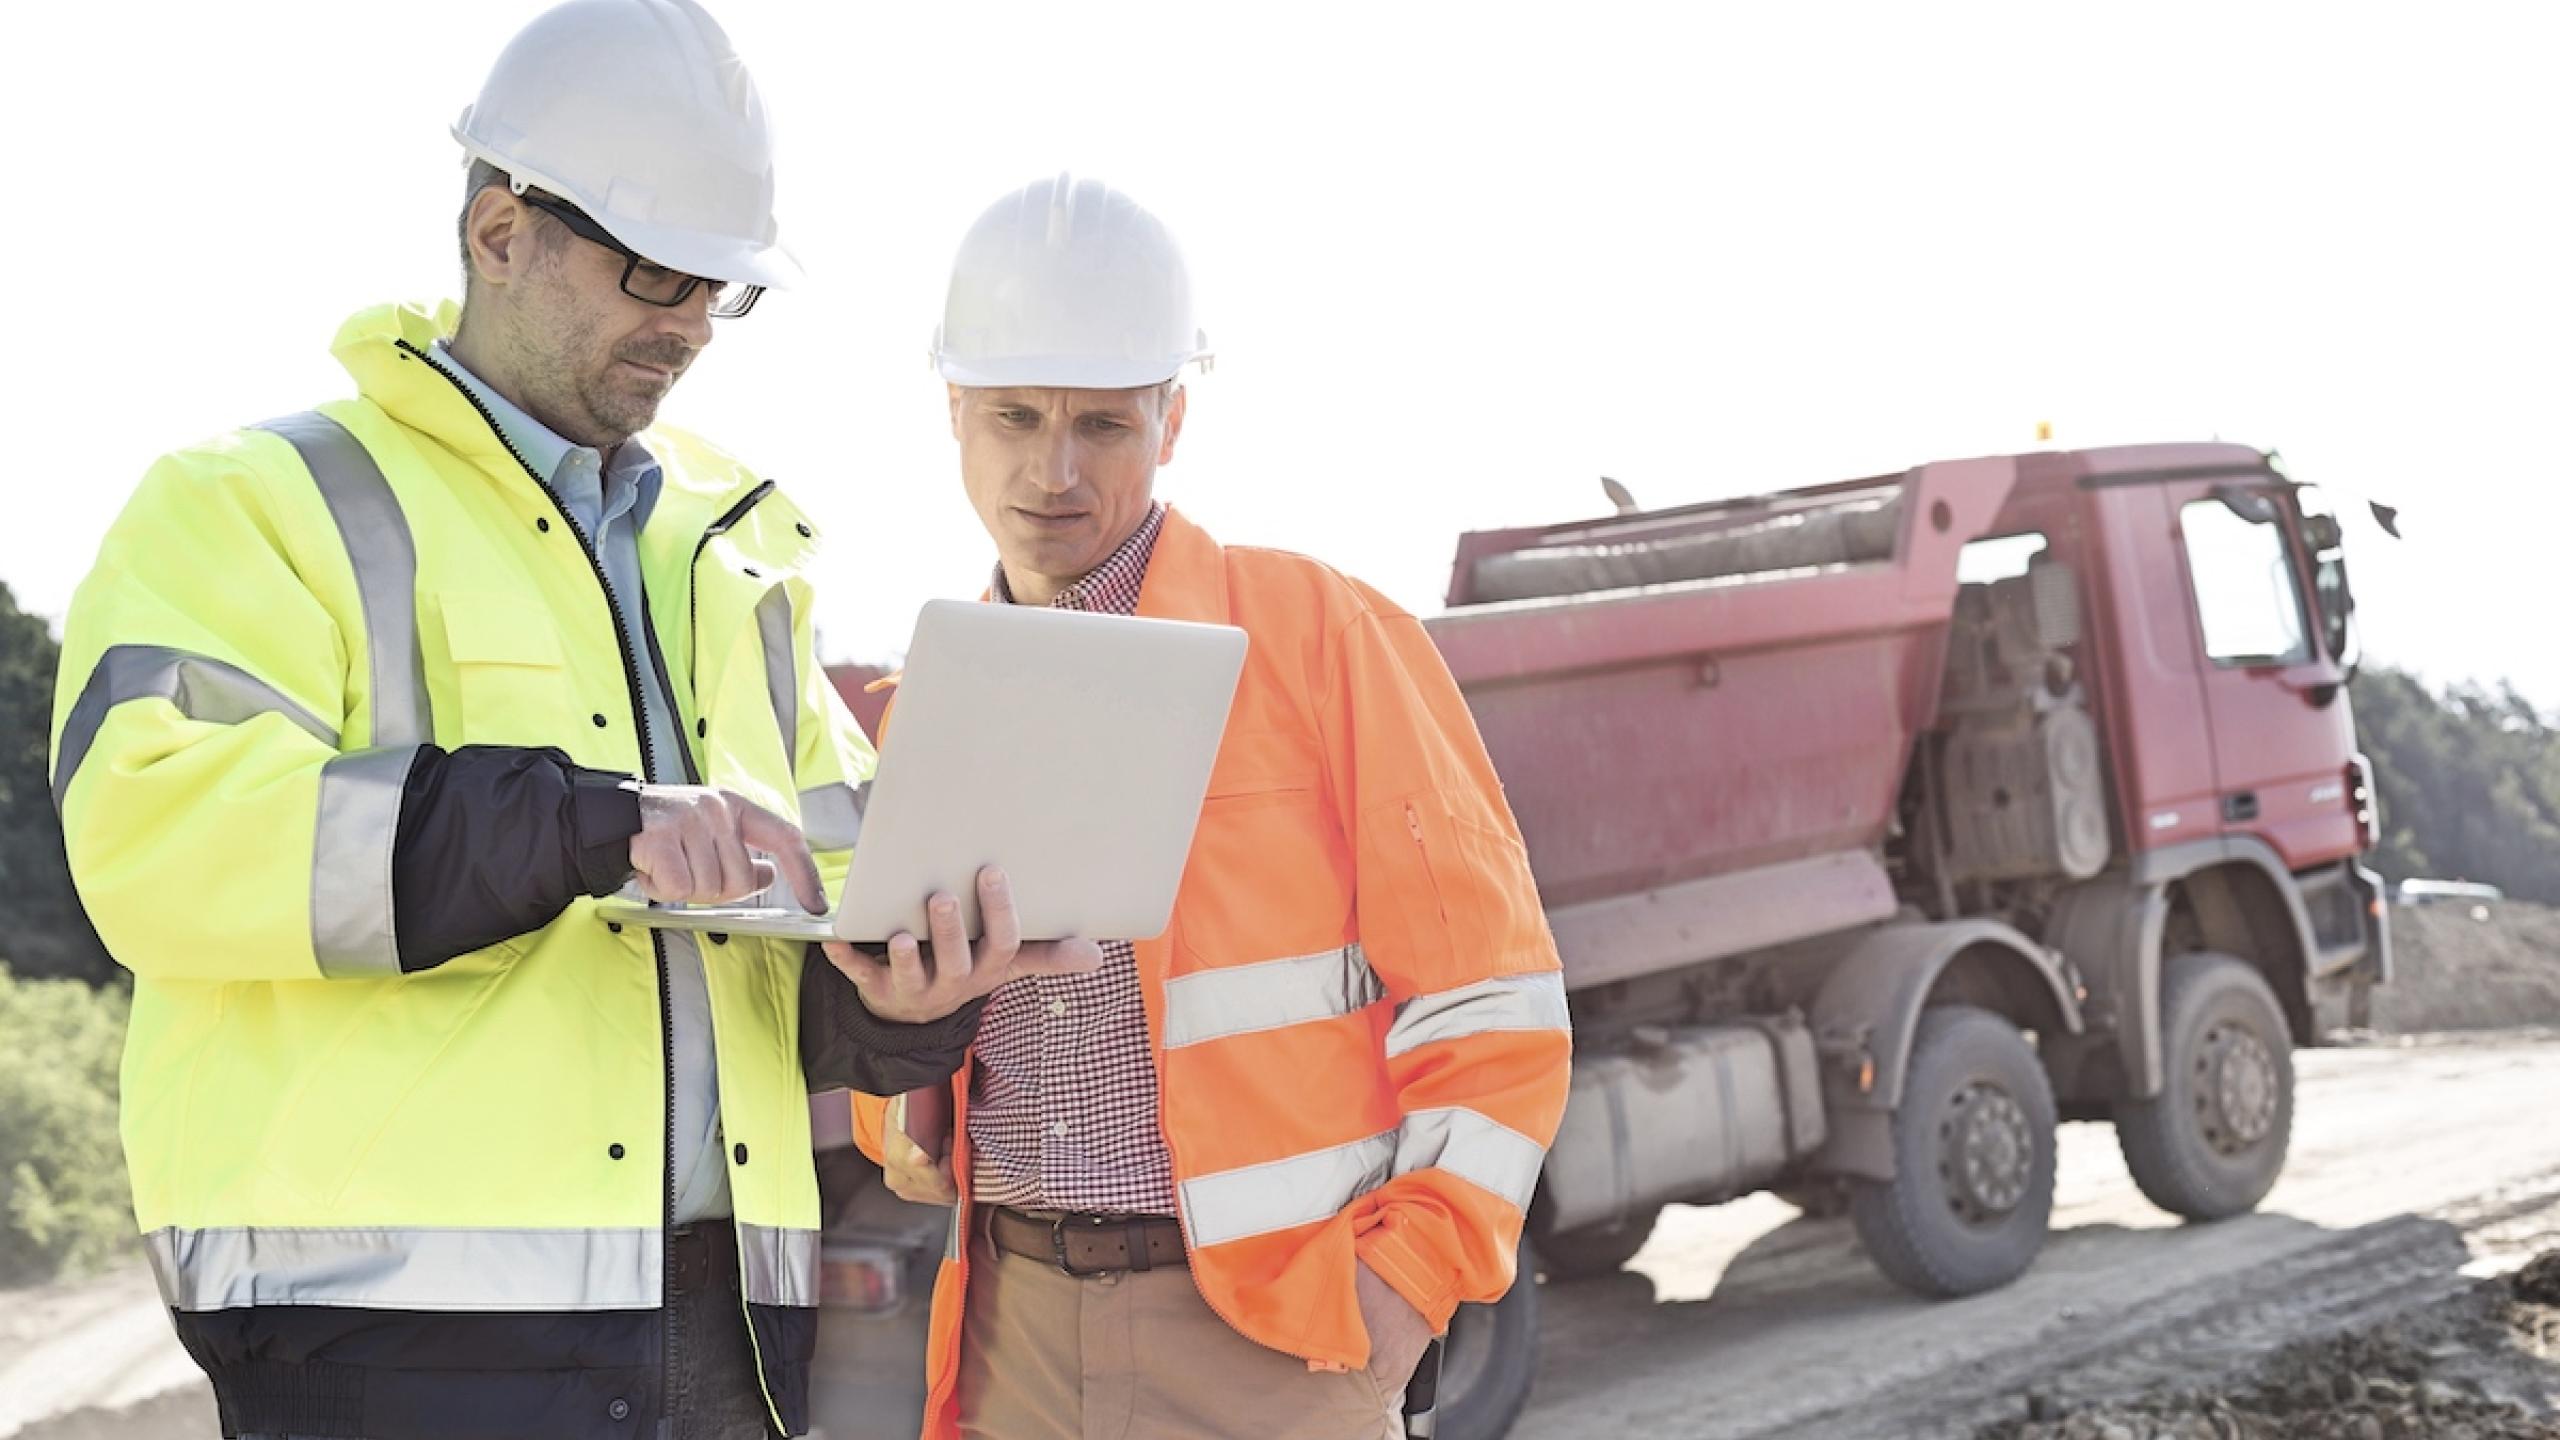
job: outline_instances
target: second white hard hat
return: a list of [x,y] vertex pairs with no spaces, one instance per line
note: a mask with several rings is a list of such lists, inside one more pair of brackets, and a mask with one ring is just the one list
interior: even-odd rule
[[1193,311],[1190,276],[1179,247],[1164,224],[1128,197],[1095,180],[1062,175],[1026,186],[990,206],[969,231],[954,262],[942,325],[934,336],[933,359],[942,377],[961,386],[1131,389],[1163,382],[1211,354]]
[[751,76],[717,22],[693,0],[568,0],[534,18],[501,52],[478,97],[451,129],[467,152],[508,174],[518,190],[537,187],[571,203],[632,250],[661,266],[713,280],[780,288],[801,280],[801,266],[780,244],[773,214],[773,152],[766,114]]

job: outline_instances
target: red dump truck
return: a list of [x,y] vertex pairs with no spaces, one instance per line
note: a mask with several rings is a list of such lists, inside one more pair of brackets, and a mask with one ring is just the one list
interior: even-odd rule
[[[2060,1119],[2111,1120],[2143,1193],[2174,1214],[2205,1220],[2251,1209],[2283,1167],[2294,1097],[2290,1049],[2353,1021],[2390,966],[2380,884],[2358,861],[2375,840],[2372,792],[2345,698],[2358,647],[2336,513],[2260,451],[2216,444],[2131,447],[1937,463],[1873,479],[1554,526],[1464,535],[1443,613],[1428,621],[1504,778],[1562,955],[1578,1041],[1572,1096],[1530,1215],[1531,1266],[1554,1278],[1615,1269],[1640,1247],[1666,1203],[1713,1203],[1765,1189],[1846,1213],[1881,1271],[1925,1295],[1961,1295],[2006,1283],[2031,1264],[2045,1236]],[[1460,1440],[1501,1436],[1525,1401],[1537,1344],[1534,1285],[1452,1324],[1440,1435]]]

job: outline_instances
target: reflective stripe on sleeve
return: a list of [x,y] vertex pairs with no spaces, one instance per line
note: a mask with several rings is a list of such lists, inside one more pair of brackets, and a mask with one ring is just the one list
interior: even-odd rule
[[1402,1004],[1385,1040],[1385,1053],[1390,1059],[1426,1044],[1497,1031],[1570,1030],[1562,974],[1551,971],[1499,977],[1413,998]]
[[1400,1176],[1434,1168],[1477,1187],[1526,1212],[1545,1154],[1543,1145],[1471,1109],[1447,1107],[1410,1113],[1401,1127],[1346,1144],[1195,1178],[1179,1185],[1183,1211],[1194,1245],[1204,1248],[1329,1220],[1362,1195]]
[[273,687],[228,662],[161,646],[120,645],[109,648],[98,660],[64,724],[52,788],[57,811],[108,713],[117,706],[136,699],[155,698],[169,701],[188,719],[207,723],[240,724],[263,714],[278,714],[334,751],[340,742],[336,731]]
[[420,746],[406,745],[348,753],[331,760],[322,770],[313,847],[310,902],[312,948],[322,974],[330,978],[380,978],[400,975],[394,918],[393,865],[399,818],[407,778]]
[[1399,1151],[1398,1132],[1391,1130],[1343,1145],[1187,1180],[1180,1185],[1184,1216],[1194,1245],[1203,1248],[1328,1220],[1353,1199],[1387,1181]]
[[1473,1110],[1457,1106],[1410,1113],[1398,1134],[1394,1168],[1397,1176],[1435,1168],[1473,1184],[1525,1212],[1529,1205],[1546,1150],[1536,1141]]

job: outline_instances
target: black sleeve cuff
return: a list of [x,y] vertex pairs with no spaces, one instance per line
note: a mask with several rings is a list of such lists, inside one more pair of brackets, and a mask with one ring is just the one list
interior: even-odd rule
[[914,1024],[886,1021],[869,1012],[853,983],[834,967],[817,944],[806,948],[801,988],[800,1040],[805,1077],[812,1092],[842,1088],[885,1097],[945,1082],[964,1065],[985,1007],[984,996],[937,1020]]
[[629,856],[629,842],[642,828],[638,781],[629,775],[570,766],[570,788],[567,813],[577,857],[577,866],[585,894],[600,898],[620,890],[634,873]]

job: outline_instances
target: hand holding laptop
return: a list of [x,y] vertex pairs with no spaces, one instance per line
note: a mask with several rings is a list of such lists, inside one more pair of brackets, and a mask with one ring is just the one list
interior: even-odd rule
[[1102,963],[1102,952],[1094,941],[1077,938],[1025,944],[1009,884],[1000,868],[986,867],[976,877],[977,902],[984,932],[974,947],[969,942],[959,901],[945,893],[933,896],[927,906],[931,951],[929,957],[914,934],[902,931],[889,937],[885,960],[870,957],[845,940],[825,940],[823,947],[830,961],[855,984],[867,1009],[880,1019],[913,1024],[947,1015],[1014,979],[1036,975],[1072,975],[1092,972]]

